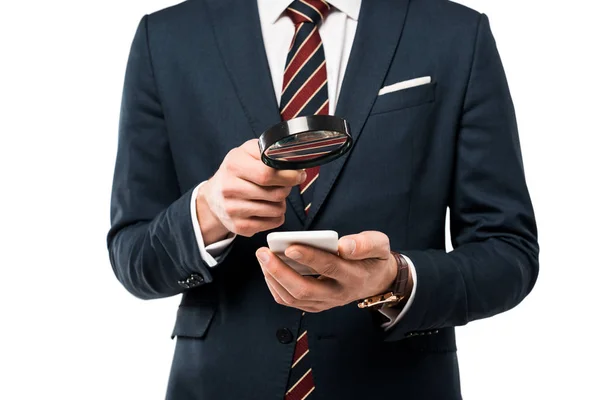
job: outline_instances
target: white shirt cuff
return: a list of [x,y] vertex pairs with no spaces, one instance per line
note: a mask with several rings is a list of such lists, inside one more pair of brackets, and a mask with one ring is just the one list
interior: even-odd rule
[[417,288],[417,276],[415,268],[413,263],[408,257],[403,255],[408,264],[412,275],[413,283],[412,291],[406,304],[402,309],[388,308],[383,308],[379,310],[381,313],[390,320],[381,325],[386,331],[390,329],[398,323],[406,314],[410,308],[414,300],[415,295]]
[[207,246],[205,246],[200,227],[197,215],[196,206],[196,199],[199,188],[207,181],[204,181],[197,186],[192,193],[190,207],[190,212],[194,231],[201,258],[210,267],[214,267],[220,262],[220,257],[232,243],[236,236],[235,234],[231,233],[226,239],[219,241]]

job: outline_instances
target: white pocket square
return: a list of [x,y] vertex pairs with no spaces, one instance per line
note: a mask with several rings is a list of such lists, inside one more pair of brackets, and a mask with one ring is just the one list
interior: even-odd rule
[[397,83],[383,87],[379,92],[378,95],[382,95],[397,91],[404,90],[415,87],[425,85],[431,83],[431,79],[430,75],[425,77],[417,78]]

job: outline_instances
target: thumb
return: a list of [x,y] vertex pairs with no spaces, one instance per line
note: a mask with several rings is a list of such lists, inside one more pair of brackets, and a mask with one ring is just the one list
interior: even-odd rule
[[373,258],[388,259],[390,252],[389,238],[384,233],[373,231],[368,231],[360,234],[350,235],[341,238],[338,243],[338,250],[341,257],[347,260],[360,260]]
[[350,235],[342,238],[338,241],[338,250],[340,257],[349,260],[356,260],[355,255],[357,244],[356,246],[356,241],[355,236],[359,235]]

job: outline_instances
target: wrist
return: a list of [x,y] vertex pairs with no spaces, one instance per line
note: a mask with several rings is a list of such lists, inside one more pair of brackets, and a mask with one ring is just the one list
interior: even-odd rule
[[210,207],[207,196],[207,187],[209,182],[205,183],[199,189],[195,200],[196,206],[196,214],[205,246],[208,246],[226,238],[230,233]]
[[378,309],[384,307],[403,307],[408,300],[413,289],[413,280],[410,267],[403,256],[395,252],[391,252],[390,262],[388,263],[389,269],[389,277],[393,277],[385,287],[388,289],[381,291],[377,294],[363,300],[358,304],[359,308],[367,308],[372,307]]

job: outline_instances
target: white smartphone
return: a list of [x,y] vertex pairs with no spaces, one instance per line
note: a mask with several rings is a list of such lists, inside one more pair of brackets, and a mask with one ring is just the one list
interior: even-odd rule
[[285,250],[293,244],[301,244],[317,248],[334,254],[338,254],[338,233],[330,230],[324,231],[300,231],[278,232],[273,232],[267,235],[267,240],[269,248],[275,254],[284,262],[299,273],[303,275],[315,275],[316,273],[308,267],[294,261],[285,256]]

